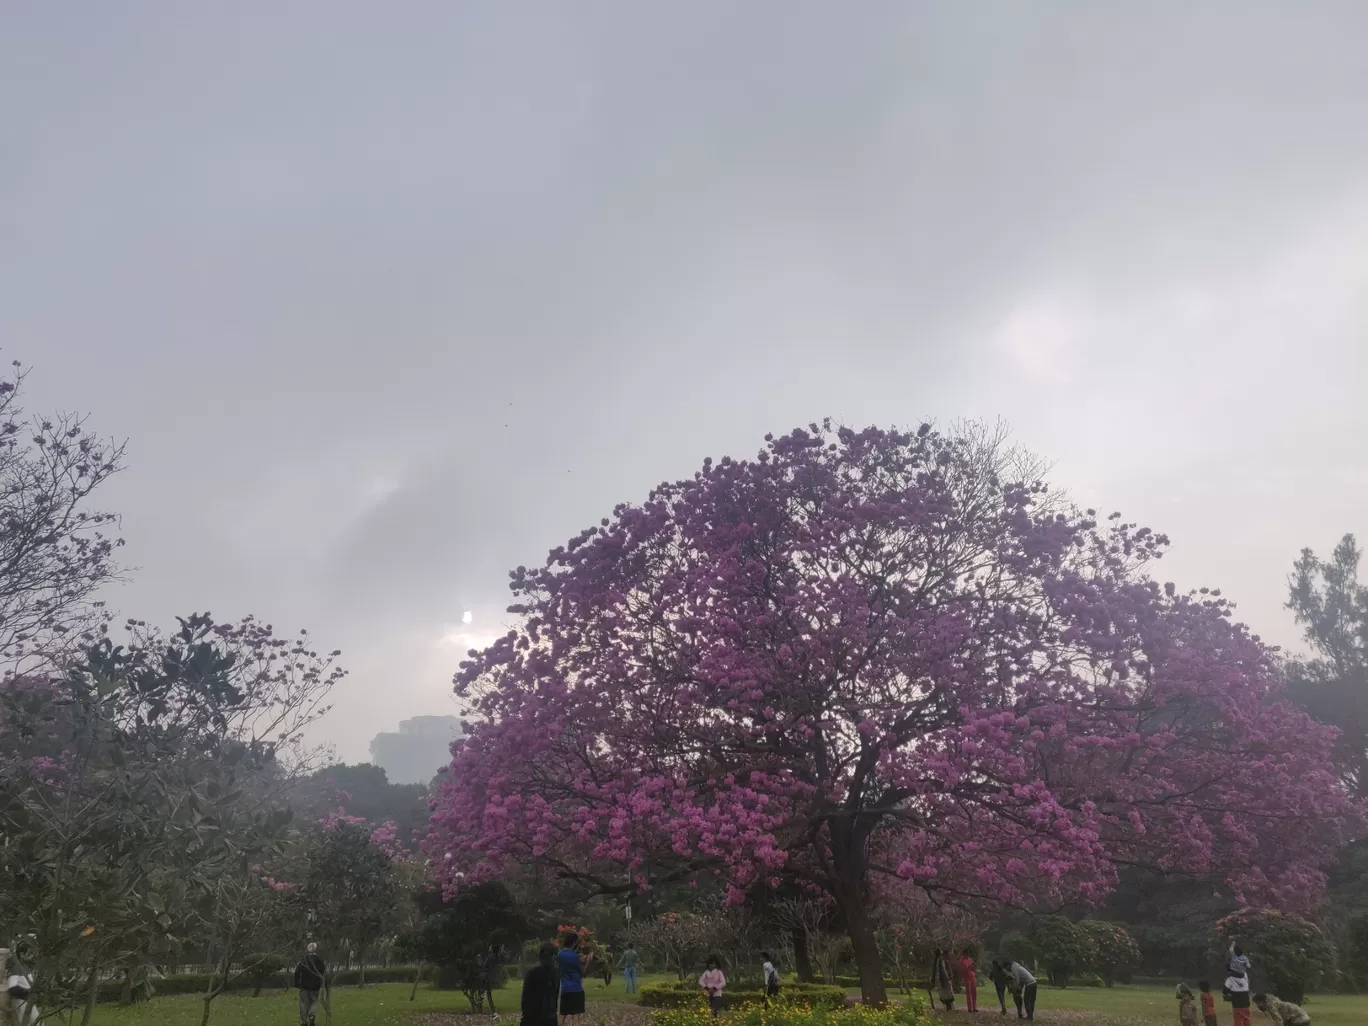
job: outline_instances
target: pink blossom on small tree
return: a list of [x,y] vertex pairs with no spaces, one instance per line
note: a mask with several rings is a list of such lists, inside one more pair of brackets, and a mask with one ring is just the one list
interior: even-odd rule
[[866,1000],[885,1000],[870,904],[870,879],[893,875],[955,902],[1038,906],[1105,896],[1121,860],[1214,881],[1244,900],[1300,908],[1319,899],[1324,865],[1355,813],[1328,759],[1334,733],[1281,703],[1269,650],[1235,622],[1219,593],[1182,594],[1143,572],[1168,546],[1163,535],[1062,503],[991,434],[812,427],[770,440],[754,460],[709,460],[692,479],[660,485],[641,506],[626,505],[551,554],[545,567],[511,575],[521,625],[462,665],[455,684],[483,718],[454,749],[427,844],[445,888],[528,861],[605,892],[645,888],[703,870],[723,876],[737,901],[749,888],[796,880],[835,901],[851,940]]

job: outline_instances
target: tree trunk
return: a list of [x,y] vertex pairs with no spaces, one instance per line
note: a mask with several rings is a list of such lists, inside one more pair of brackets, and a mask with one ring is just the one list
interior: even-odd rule
[[324,1010],[324,1016],[325,1026],[332,1026],[331,988],[331,977],[335,975],[335,971],[326,971],[321,998]]
[[808,947],[806,931],[801,927],[794,927],[792,931],[792,942],[797,976],[800,983],[815,983],[815,975]]
[[863,1001],[867,1004],[882,1006],[887,1005],[887,996],[882,976],[882,968],[877,941],[862,900],[854,908],[848,907],[844,909],[848,931],[859,975]]
[[98,991],[98,968],[97,964],[92,964],[89,975],[86,1002],[84,1007],[80,1026],[88,1026],[93,1013],[93,1009],[96,1002]]
[[416,992],[421,979],[424,966],[421,962],[418,966],[412,986],[409,1000],[412,1002],[416,999]]

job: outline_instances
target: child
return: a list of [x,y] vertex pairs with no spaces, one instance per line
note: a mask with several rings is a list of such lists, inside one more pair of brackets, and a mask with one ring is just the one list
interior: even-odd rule
[[1179,1002],[1179,1010],[1181,1026],[1197,1026],[1197,1008],[1192,991],[1186,983],[1179,983],[1176,989],[1176,997]]
[[707,996],[711,1013],[714,1018],[718,1017],[722,1009],[722,997],[726,982],[725,977],[720,968],[720,960],[717,956],[713,956],[708,959],[706,971],[700,976],[699,984]]
[[1209,981],[1199,981],[1200,999],[1204,1026],[1217,1026],[1217,1019],[1215,1011],[1214,1001]]

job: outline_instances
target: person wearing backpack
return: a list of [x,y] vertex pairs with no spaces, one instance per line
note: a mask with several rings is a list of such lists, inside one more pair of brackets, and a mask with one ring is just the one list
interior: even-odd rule
[[300,1026],[315,1026],[315,1013],[326,978],[326,964],[317,952],[318,944],[310,942],[307,946],[306,953],[296,966],[293,975],[293,984],[299,991],[299,1016]]

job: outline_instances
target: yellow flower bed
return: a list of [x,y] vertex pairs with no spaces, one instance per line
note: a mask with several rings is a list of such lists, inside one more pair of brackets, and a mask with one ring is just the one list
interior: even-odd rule
[[932,1026],[935,1022],[919,999],[912,998],[903,1005],[891,1005],[881,1008],[859,1004],[834,1007],[821,1005],[813,1007],[776,1000],[768,1007],[758,1003],[748,1003],[722,1012],[715,1020],[705,1002],[674,1008],[658,1009],[651,1013],[651,1026]]

